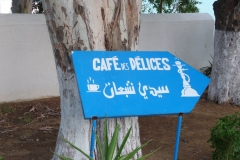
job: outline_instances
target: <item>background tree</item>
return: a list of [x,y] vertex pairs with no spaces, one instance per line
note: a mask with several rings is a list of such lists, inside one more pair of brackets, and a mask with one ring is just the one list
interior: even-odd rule
[[[194,0],[183,0],[179,1],[176,5],[176,7],[174,13],[198,13],[199,11],[198,7],[195,5],[200,4],[201,4],[201,2]],[[172,10],[170,5],[166,6],[169,8],[165,11],[168,11],[169,9]],[[168,12],[164,12],[166,13]]]
[[199,12],[199,10],[196,5],[199,4],[201,4],[202,3],[196,0],[143,0],[143,5],[142,12],[144,12],[153,13],[155,9],[157,13],[195,13]]
[[38,14],[43,13],[42,0],[37,1],[39,0],[33,0],[32,5],[32,14]]
[[11,7],[12,13],[30,13],[35,14],[44,12],[43,11],[42,4],[42,0],[12,0],[12,9]]
[[[43,0],[43,6],[54,54],[59,84],[61,103],[61,121],[58,135],[65,138],[88,153],[89,153],[89,149],[91,130],[91,121],[84,119],[74,71],[71,58],[71,52],[74,50],[107,50],[111,51],[120,50],[136,50],[138,45],[139,33],[140,26],[139,24],[141,5],[141,0],[57,0]],[[121,128],[119,138],[119,143],[122,142],[123,137],[131,125],[133,128],[132,133],[123,153],[129,152],[140,145],[138,118],[134,117],[135,118],[124,118],[112,119],[108,122],[111,136],[117,123],[121,123]],[[83,155],[70,147],[60,138],[58,137],[55,152],[57,153],[75,159],[86,159]],[[103,133],[103,121],[98,121],[98,133]],[[139,152],[135,158],[140,156],[142,152]]]
[[214,51],[214,55],[212,71],[211,76],[211,81],[209,86],[208,95],[209,99],[214,101],[218,103],[225,103],[229,102],[240,106],[240,44],[240,38],[239,34],[240,28],[240,0],[218,0],[214,2],[213,6],[215,17],[215,28]]
[[31,8],[32,0],[12,0],[12,13],[31,13],[32,9]]

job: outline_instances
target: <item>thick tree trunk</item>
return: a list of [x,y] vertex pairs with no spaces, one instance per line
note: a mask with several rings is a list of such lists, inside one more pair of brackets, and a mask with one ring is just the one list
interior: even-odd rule
[[32,0],[12,0],[12,13],[31,13]]
[[240,106],[240,32],[239,34],[240,28],[240,4],[239,0],[217,0],[213,5],[216,19],[215,28],[214,53],[213,66],[211,76],[211,82],[209,86],[208,95],[209,99],[214,101],[218,103],[225,103],[229,102]]
[[[61,120],[59,132],[59,136],[65,137],[77,146],[87,153],[89,153],[90,138],[91,132],[91,122],[83,118],[81,105],[74,72],[70,56],[72,50],[137,50],[139,31],[140,27],[139,22],[141,7],[141,0],[56,0],[43,0],[43,6],[45,14],[53,48],[57,70],[60,89],[61,103]],[[124,153],[128,152],[140,144],[138,120],[137,118],[127,118],[123,119],[112,119],[108,122],[111,135],[117,122],[121,124],[121,129],[119,137],[119,142],[121,142],[128,128],[133,127],[133,130],[127,145],[124,151]],[[55,152],[62,155],[70,157],[74,159],[86,159],[83,155],[77,152],[64,143],[60,138],[58,138]],[[98,134],[102,133],[103,121],[98,121]],[[140,156],[142,152],[139,152],[135,158]],[[96,158],[98,157],[97,151],[95,151]]]

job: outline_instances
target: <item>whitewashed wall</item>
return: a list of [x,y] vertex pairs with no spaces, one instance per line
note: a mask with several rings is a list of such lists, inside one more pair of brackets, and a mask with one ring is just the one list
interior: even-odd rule
[[[16,14],[0,14],[0,102],[4,102],[35,99],[46,97],[59,96],[58,83],[51,45],[45,21],[44,15]],[[194,67],[198,69],[209,64],[207,60],[211,60],[210,54],[213,54],[213,39],[214,21],[210,15],[206,14],[173,14],[155,15],[142,15],[142,20],[140,36],[139,50],[154,50],[169,51]]]
[[3,15],[0,15],[0,102],[7,101],[11,101],[31,99],[53,96],[59,96],[58,84],[55,66],[52,51],[50,39],[48,34],[47,27],[45,23],[45,17],[41,15],[13,14],[7,14]]
[[214,21],[212,17],[208,14],[202,14],[196,13],[186,14],[154,14],[142,15],[142,24],[140,34],[139,50],[147,50],[156,51],[154,50],[168,51],[186,62],[190,65],[197,69],[199,69],[205,66],[209,65],[208,60],[212,60],[211,56],[214,52]]

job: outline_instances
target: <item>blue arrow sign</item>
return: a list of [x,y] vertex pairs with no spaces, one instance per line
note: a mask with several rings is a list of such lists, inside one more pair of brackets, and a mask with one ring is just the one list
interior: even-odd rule
[[210,79],[181,60],[168,52],[126,51],[73,51],[72,57],[76,75],[85,118],[90,120],[93,116],[99,118],[110,117],[147,116],[154,115],[166,115],[184,113],[190,113],[194,107],[210,81]]

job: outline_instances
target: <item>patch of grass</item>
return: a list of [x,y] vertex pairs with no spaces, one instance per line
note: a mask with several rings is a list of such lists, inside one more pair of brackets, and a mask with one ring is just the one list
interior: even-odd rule
[[25,124],[29,124],[31,122],[30,113],[26,113],[26,115],[25,113],[21,119],[21,121]]
[[[13,110],[8,106],[9,105],[5,102],[6,103],[2,104],[1,108],[0,108],[2,113],[4,114],[9,113]],[[0,158],[0,160],[1,160],[1,159]]]

